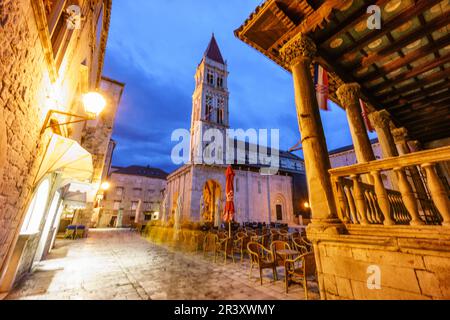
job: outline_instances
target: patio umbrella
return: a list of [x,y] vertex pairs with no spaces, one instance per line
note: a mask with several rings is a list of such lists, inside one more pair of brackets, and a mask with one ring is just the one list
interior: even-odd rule
[[226,202],[224,210],[223,220],[229,223],[229,235],[231,238],[231,222],[233,221],[235,212],[234,199],[234,180],[235,174],[230,164],[226,171]]

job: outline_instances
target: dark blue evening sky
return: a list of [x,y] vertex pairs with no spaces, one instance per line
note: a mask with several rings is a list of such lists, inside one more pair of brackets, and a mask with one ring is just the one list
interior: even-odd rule
[[[296,117],[292,79],[290,74],[255,50],[236,38],[232,32],[241,25],[261,0],[114,0],[113,11],[104,74],[127,84],[118,113],[113,138],[118,142],[113,161],[113,165],[150,165],[170,171],[175,168],[170,159],[171,150],[174,145],[171,141],[171,131],[180,128],[189,129],[192,103],[191,98],[194,88],[194,75],[213,31],[229,68],[230,118],[231,128],[280,128],[281,148],[286,150],[296,144],[300,137]],[[344,111],[332,104],[332,112],[321,112],[329,150],[352,143]]]

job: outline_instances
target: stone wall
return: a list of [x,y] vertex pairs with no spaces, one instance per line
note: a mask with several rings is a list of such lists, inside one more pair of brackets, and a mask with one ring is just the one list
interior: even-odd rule
[[[100,215],[99,222],[97,226],[99,228],[108,227],[112,217],[118,215],[118,211],[114,207],[115,202],[120,202],[120,209],[123,210],[123,215],[122,226],[130,226],[135,220],[136,210],[132,210],[132,203],[142,201],[139,220],[140,223],[144,222],[144,212],[159,212],[161,203],[163,199],[162,192],[166,187],[166,180],[134,175],[128,175],[116,173],[112,173],[108,180],[110,184],[110,188],[105,194],[102,203],[103,209]],[[123,188],[122,195],[117,194],[117,188]],[[136,188],[141,190],[135,190]]]
[[[323,299],[379,299],[383,300],[400,299],[450,299],[450,230],[442,227],[390,227],[376,226],[370,227],[352,226],[349,230],[349,235],[337,235],[315,234],[308,230],[308,235],[315,244],[316,257],[321,288],[321,295]],[[375,284],[371,267],[379,268],[381,280],[379,289],[369,289],[367,282]]]
[[[26,1],[5,0],[3,6],[2,27],[0,31],[0,108],[4,123],[0,124],[0,128],[5,125],[3,135],[6,132],[6,148],[1,151],[6,150],[6,155],[3,166],[3,173],[0,179],[0,266],[4,263],[6,256],[14,240],[21,221],[26,204],[32,190],[33,176],[37,170],[35,163],[42,151],[45,141],[40,140],[40,131],[43,119],[45,98],[50,86],[48,71],[33,14],[31,5]],[[4,135],[0,140],[5,139]]]
[[[70,38],[60,64],[56,65],[52,53],[51,42],[49,42],[44,10],[41,2],[28,0],[1,0],[2,17],[0,21],[0,162],[2,169],[0,173],[0,286],[6,272],[9,261],[16,243],[28,204],[39,181],[34,181],[51,135],[51,130],[40,133],[49,110],[57,107],[60,111],[75,112],[81,88],[88,90],[95,87],[100,70],[91,71],[92,77],[83,78],[82,70],[92,66],[92,50],[99,51],[104,49],[92,35],[95,31],[90,22],[99,11],[102,4],[109,1],[96,0],[95,5],[85,7],[85,19],[81,29],[74,31]],[[24,260],[19,267],[19,273],[27,271],[34,255],[36,244],[31,240],[23,255]],[[70,138],[79,135],[75,132],[71,135],[62,126],[62,134]],[[57,121],[66,122],[67,118],[58,116]],[[102,59],[103,53],[97,55]],[[41,224],[45,223],[46,215]],[[51,103],[57,101],[56,106]]]
[[[269,176],[263,176],[258,172],[241,169],[243,170],[235,169],[235,207],[236,211],[235,220],[240,223],[249,221],[264,222],[268,223],[277,221],[276,212],[276,205],[279,204],[283,206],[283,220],[278,222],[294,224],[293,193],[293,180],[291,176],[281,174]],[[186,166],[171,174],[168,178],[168,188],[167,186],[169,209],[169,217],[174,211],[176,204],[177,198],[181,193],[183,196],[183,217],[185,220],[196,221],[200,221],[200,202],[206,182],[212,180],[221,186],[221,205],[220,212],[222,212],[225,201],[225,187],[226,181],[225,172],[226,168],[219,166],[208,166],[196,165],[194,166]]]

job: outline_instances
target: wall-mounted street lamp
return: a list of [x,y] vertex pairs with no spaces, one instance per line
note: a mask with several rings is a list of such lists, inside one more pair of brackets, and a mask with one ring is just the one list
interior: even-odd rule
[[103,182],[101,185],[101,190],[106,191],[110,188],[110,183],[108,182]]
[[[91,120],[95,120],[98,116],[104,109],[106,106],[106,101],[103,96],[99,93],[95,92],[90,92],[82,96],[83,103],[87,116],[78,115],[57,110],[53,109],[49,110],[46,117],[41,133],[42,134],[49,128],[57,126],[61,126],[71,124],[83,122]],[[52,123],[51,119],[53,114],[57,114],[62,115],[74,117],[80,119],[64,123]]]

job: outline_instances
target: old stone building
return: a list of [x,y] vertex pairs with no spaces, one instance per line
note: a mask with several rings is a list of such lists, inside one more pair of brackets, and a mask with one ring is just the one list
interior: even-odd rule
[[[313,242],[321,299],[445,299],[450,297],[450,209],[448,179],[448,161],[450,157],[448,122],[449,115],[448,66],[448,1],[382,1],[378,7],[383,28],[374,28],[370,23],[372,17],[365,2],[328,0],[319,2],[287,0],[265,0],[235,33],[237,37],[292,73],[296,106],[302,140],[313,221],[307,229],[308,238]],[[329,98],[346,110],[357,160],[357,164],[332,169],[329,158],[311,70],[314,64],[322,66],[329,74]],[[360,100],[367,102],[371,121],[377,133],[383,157],[376,160],[364,123]],[[397,191],[388,190],[380,177],[385,171],[396,180]],[[420,214],[419,201],[425,201],[433,213],[432,219]]]
[[106,180],[109,184],[109,188],[104,194],[98,220],[96,224],[96,228],[115,227],[127,227],[139,224],[144,226],[148,221],[160,219],[159,214],[164,192],[165,193],[167,173],[161,170],[156,168],[136,166],[123,167],[112,167],[109,175]]
[[[111,9],[111,0],[76,0],[70,1],[26,0],[12,1],[0,1],[0,225],[0,296],[9,290],[13,283],[32,268],[33,263],[43,258],[54,240],[54,232],[63,203],[65,189],[79,190],[78,185],[95,196],[97,192],[113,121],[123,85],[108,79],[102,79],[102,69],[109,28]],[[106,105],[106,109],[100,117],[96,117]]]
[[[235,171],[235,206],[236,210],[235,221],[240,222],[276,222],[294,225],[298,223],[297,216],[302,213],[307,217],[307,211],[304,205],[307,201],[303,160],[292,153],[274,150],[279,156],[276,160],[277,174],[264,174],[264,169],[268,169],[261,155],[263,147],[251,141],[245,141],[246,137],[232,137],[227,130],[230,128],[229,117],[229,101],[227,64],[223,58],[216,40],[214,34],[199,65],[195,76],[196,86],[193,96],[190,145],[190,162],[168,176],[167,197],[162,208],[163,220],[173,220],[179,204],[183,221],[210,222],[218,226],[221,222],[221,215],[225,202],[225,178],[226,162],[230,154]],[[209,129],[220,133],[221,144],[214,155],[215,162],[212,164],[206,160],[205,152],[210,144],[203,137]],[[240,150],[244,156],[244,162],[237,161]]]

